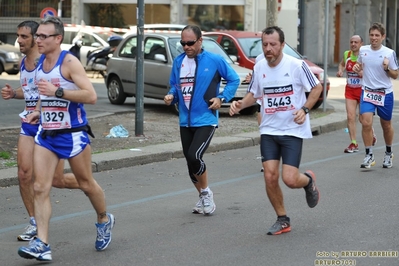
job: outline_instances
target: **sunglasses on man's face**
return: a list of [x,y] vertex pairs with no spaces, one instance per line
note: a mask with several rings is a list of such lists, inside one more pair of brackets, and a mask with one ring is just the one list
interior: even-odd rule
[[180,43],[183,47],[187,45],[188,46],[193,46],[198,40],[198,39],[194,41],[183,42],[185,41],[180,40]]

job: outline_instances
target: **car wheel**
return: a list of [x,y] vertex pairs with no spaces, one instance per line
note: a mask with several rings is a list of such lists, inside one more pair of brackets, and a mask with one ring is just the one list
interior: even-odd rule
[[2,64],[0,62],[0,75],[4,72],[4,68]]
[[318,100],[312,108],[312,110],[314,110],[320,107],[323,102],[323,100]]
[[115,104],[120,105],[124,103],[127,97],[125,93],[124,92],[122,84],[119,78],[115,76],[114,76],[112,77],[111,77],[108,83],[107,92],[109,101],[113,104]]
[[256,105],[252,105],[254,106],[251,106],[241,110],[239,113],[242,115],[252,115],[256,113],[257,111],[258,106]]
[[15,70],[7,72],[9,75],[17,75],[19,72],[19,70]]

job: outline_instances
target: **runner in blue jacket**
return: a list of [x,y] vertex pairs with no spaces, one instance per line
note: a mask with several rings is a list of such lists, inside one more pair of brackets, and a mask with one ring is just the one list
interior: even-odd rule
[[[213,194],[208,186],[208,182],[206,166],[202,158],[209,145],[215,131],[218,125],[219,109],[224,102],[228,102],[233,98],[240,83],[240,78],[222,56],[208,52],[202,49],[202,33],[199,27],[192,25],[188,25],[182,30],[180,43],[185,51],[174,60],[170,80],[171,89],[165,97],[164,100],[167,105],[178,103],[179,110],[180,132],[183,152],[187,162],[189,175],[194,185],[199,193],[199,200],[193,209],[192,213],[200,213],[206,215],[212,214],[215,210],[216,206],[213,199]],[[220,91],[221,78],[224,78],[227,82],[223,92]]]

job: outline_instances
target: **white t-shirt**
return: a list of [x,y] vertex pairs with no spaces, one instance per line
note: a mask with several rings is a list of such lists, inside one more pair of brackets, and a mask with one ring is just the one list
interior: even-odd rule
[[180,83],[185,105],[189,110],[192,95],[195,77],[196,65],[194,58],[189,58],[185,56],[182,62],[180,73]]
[[383,67],[383,61],[385,56],[389,61],[389,68],[393,70],[398,69],[398,65],[395,52],[393,50],[383,46],[378,50],[372,50],[370,45],[367,45],[360,48],[357,62],[361,63],[363,67],[363,89],[367,87],[374,90],[385,88],[385,93],[389,93],[393,92],[391,79],[386,72]]
[[281,62],[275,67],[270,67],[265,59],[261,60],[254,66],[254,70],[252,78],[252,84],[249,90],[257,98],[261,98],[261,108],[262,120],[260,126],[260,133],[272,135],[287,135],[302,138],[312,138],[309,114],[304,124],[300,125],[294,122],[294,117],[293,112],[300,109],[306,101],[305,91],[309,91],[320,82],[313,74],[306,63],[287,54],[283,54]]

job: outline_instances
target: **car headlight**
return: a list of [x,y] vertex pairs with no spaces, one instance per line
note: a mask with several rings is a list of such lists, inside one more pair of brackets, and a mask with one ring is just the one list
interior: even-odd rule
[[328,79],[328,75],[323,71],[324,72],[320,72],[318,76],[319,79],[322,84],[324,81],[324,77],[327,81]]
[[9,52],[5,55],[7,55],[7,58],[12,59],[18,59],[19,58],[19,54],[15,52]]

